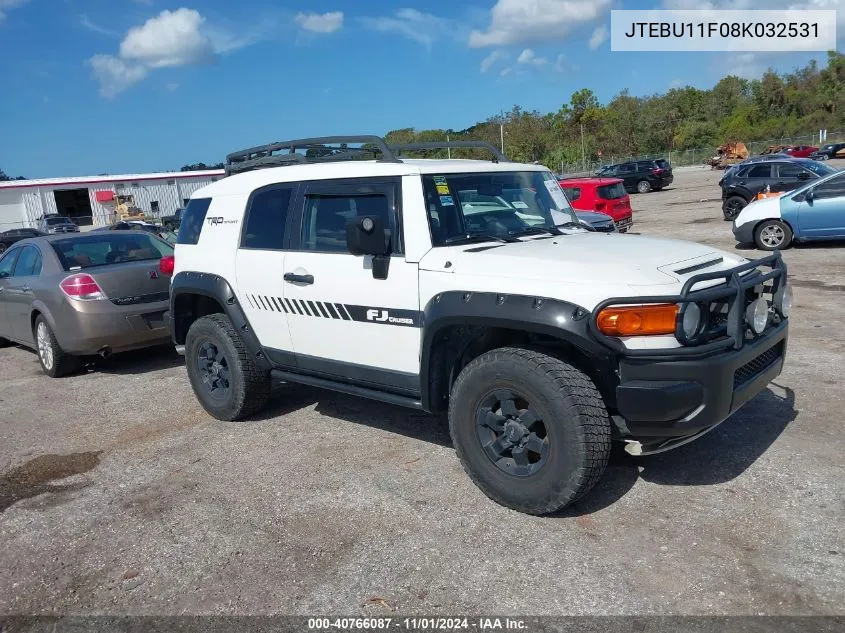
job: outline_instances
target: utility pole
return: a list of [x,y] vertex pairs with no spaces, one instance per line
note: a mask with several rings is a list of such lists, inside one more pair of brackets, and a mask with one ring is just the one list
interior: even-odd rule
[[503,155],[504,153],[504,129],[503,124],[500,124],[500,129],[501,149]]
[[586,170],[585,148],[584,139],[584,135],[583,122],[580,126],[581,134],[582,157],[582,170]]
[[451,159],[451,150],[448,146],[450,142],[450,137],[448,133],[447,136],[447,147],[448,159]]

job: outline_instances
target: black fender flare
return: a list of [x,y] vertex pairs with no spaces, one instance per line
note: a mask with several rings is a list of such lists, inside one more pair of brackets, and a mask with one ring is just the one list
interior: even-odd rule
[[570,344],[586,356],[594,359],[598,365],[608,366],[613,361],[613,352],[599,342],[591,335],[589,325],[591,313],[582,307],[562,300],[534,296],[465,291],[447,291],[434,296],[426,305],[423,311],[423,330],[421,334],[421,358],[420,371],[421,393],[424,409],[433,410],[437,408],[431,382],[431,355],[438,333],[444,328],[455,325],[498,327],[550,336]]
[[262,368],[269,370],[271,366],[254,331],[251,326],[229,282],[223,277],[213,274],[188,271],[181,271],[172,278],[170,289],[169,312],[167,319],[174,345],[184,345],[187,328],[182,331],[180,324],[182,317],[177,310],[178,297],[186,295],[199,295],[213,299],[220,305],[249,352]]

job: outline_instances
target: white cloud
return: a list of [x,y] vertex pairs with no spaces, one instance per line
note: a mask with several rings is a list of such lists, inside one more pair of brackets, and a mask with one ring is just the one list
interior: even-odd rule
[[537,57],[532,49],[524,49],[517,59],[517,63],[527,65],[542,66],[548,63],[548,60],[542,57]]
[[245,36],[238,36],[207,24],[206,20],[196,9],[180,8],[173,11],[165,10],[141,25],[130,29],[121,42],[117,55],[103,54],[95,55],[87,61],[99,83],[101,96],[111,98],[142,80],[153,70],[210,62],[218,55],[249,45],[260,39],[259,33],[251,33]]
[[481,72],[486,73],[494,65],[499,61],[506,58],[507,56],[504,52],[500,51],[493,51],[486,57],[482,61],[480,67]]
[[5,12],[11,9],[15,9],[21,7],[29,2],[31,0],[0,0],[0,24],[5,20]]
[[491,11],[491,21],[489,29],[485,32],[474,30],[469,35],[469,47],[477,48],[554,40],[560,40],[571,34],[581,31],[584,25],[597,21],[608,12],[613,0],[498,0]]
[[607,40],[609,34],[606,25],[601,25],[594,30],[589,40],[588,44],[590,49],[593,50],[597,49],[603,42]]
[[171,93],[176,91],[179,87],[179,83],[175,82],[170,82],[165,85],[165,89],[169,92]]
[[579,70],[578,66],[570,62],[563,53],[558,55],[554,64],[554,69],[556,73],[573,72]]
[[302,29],[316,33],[327,34],[333,33],[341,28],[343,24],[344,16],[343,12],[338,11],[336,12],[328,12],[324,14],[308,13],[298,13],[295,18],[295,21]]
[[430,46],[438,36],[449,30],[446,21],[439,17],[410,8],[404,8],[397,11],[394,16],[366,17],[359,19],[366,28],[381,32],[394,32],[426,46]]
[[91,21],[87,15],[85,13],[79,17],[79,24],[83,27],[93,32],[109,37],[116,38],[120,37],[119,33],[110,29],[101,26]]

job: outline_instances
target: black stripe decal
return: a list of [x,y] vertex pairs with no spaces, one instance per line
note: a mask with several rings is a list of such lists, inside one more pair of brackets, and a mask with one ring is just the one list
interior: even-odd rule
[[353,319],[349,312],[344,304],[339,304],[345,315],[347,321],[348,320],[353,320]]
[[296,314],[295,309],[292,304],[292,302],[288,299],[284,299],[290,313],[292,314]]
[[276,301],[276,298],[271,296],[270,299],[277,312],[282,312],[281,308],[280,307]]
[[301,300],[297,300],[297,302],[299,306],[302,310],[303,314],[307,316],[312,316],[307,306],[305,301]]
[[339,314],[336,309],[332,303],[325,303],[326,306],[333,319],[340,320],[341,318]]
[[246,297],[247,302],[251,308],[255,308],[254,307],[250,299],[248,294],[243,295]]
[[310,309],[313,316],[320,317],[321,315],[317,309],[313,301],[306,301]]
[[281,308],[283,312],[288,313],[287,307],[285,305],[283,299],[279,297],[278,300],[278,304]]
[[262,304],[266,310],[269,310],[270,309],[268,305],[265,303],[265,299],[263,296],[259,295],[259,298]]
[[346,320],[351,320],[351,319],[346,313],[341,304],[333,304],[333,306],[340,316],[341,319]]
[[320,311],[326,319],[327,318],[332,318],[329,314],[325,306],[322,302],[317,302],[317,305]]

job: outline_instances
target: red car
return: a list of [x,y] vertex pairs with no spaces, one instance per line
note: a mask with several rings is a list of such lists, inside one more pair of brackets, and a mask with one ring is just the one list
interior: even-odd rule
[[818,150],[818,148],[809,146],[799,145],[800,146],[795,146],[783,150],[783,153],[795,158],[808,158],[812,154]]
[[633,216],[629,196],[624,187],[622,179],[612,178],[590,177],[592,178],[581,178],[563,179],[559,182],[571,204],[575,210],[592,211],[603,213],[612,217],[619,232],[626,232],[633,226]]

